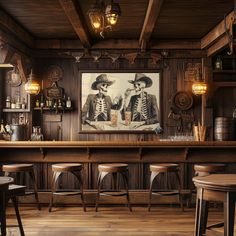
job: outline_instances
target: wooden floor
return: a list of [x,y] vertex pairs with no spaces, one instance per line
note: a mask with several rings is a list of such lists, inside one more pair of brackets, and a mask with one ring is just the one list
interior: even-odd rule
[[[160,206],[154,207],[152,211],[147,213],[147,207],[133,207],[133,211],[131,214],[126,207],[101,207],[97,213],[96,213],[92,207],[88,207],[85,214],[80,207],[66,207],[54,208],[53,212],[49,213],[47,207],[39,211],[32,207],[20,207],[20,210],[26,236],[60,236],[96,236],[100,235],[105,236],[166,236],[193,236],[194,224],[194,220],[195,208],[189,208],[184,212],[177,206]],[[7,222],[9,226],[7,230],[9,236],[15,236],[19,235],[18,228],[11,226],[16,226],[14,211],[10,206],[7,211]],[[209,224],[223,220],[221,209],[211,209],[209,217]],[[222,235],[222,229],[207,231],[207,235],[212,236]]]

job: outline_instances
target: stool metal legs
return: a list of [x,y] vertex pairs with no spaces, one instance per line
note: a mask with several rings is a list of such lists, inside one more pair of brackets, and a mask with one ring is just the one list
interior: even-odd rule
[[[114,187],[117,191],[117,174],[120,173],[121,176],[123,180],[125,187],[125,193],[118,194],[109,194],[108,191],[102,191],[101,189],[103,180],[104,180],[105,176],[106,176],[111,172],[106,172],[100,171],[102,172],[99,172],[97,184],[98,188],[96,199],[95,209],[96,213],[98,210],[98,206],[100,198],[100,194],[101,195],[104,193],[104,195],[113,196],[126,196],[127,202],[128,207],[131,212],[132,210],[130,203],[130,200],[128,186],[128,175],[127,177],[128,171],[122,172],[115,172],[112,173],[113,179]],[[106,192],[108,193],[105,193]]]
[[[49,212],[51,212],[53,206],[54,196],[55,195],[58,193],[56,191],[57,187],[57,183],[60,176],[63,172],[55,171],[54,170],[52,180],[52,184],[51,189],[52,187],[51,197],[49,207]],[[85,211],[86,211],[85,203],[84,201],[83,184],[81,173],[80,171],[70,171],[70,173],[71,173],[75,176],[79,183],[80,187],[80,192],[75,193],[74,195],[79,195],[81,196],[81,200],[84,212]],[[64,194],[62,195],[66,195],[68,194]],[[70,195],[69,193],[68,195]]]
[[178,189],[179,199],[182,211],[184,211],[184,208],[182,196],[181,194],[182,186],[180,179],[179,173],[177,172],[157,172],[151,171],[150,181],[149,196],[148,211],[151,211],[151,205],[152,195],[154,194],[158,194],[158,192],[154,192],[153,189],[153,183],[156,178],[159,174],[164,173],[166,174],[166,186],[167,188],[171,186],[167,186],[169,185],[168,177],[168,173],[173,173],[177,176],[176,177],[178,184]]

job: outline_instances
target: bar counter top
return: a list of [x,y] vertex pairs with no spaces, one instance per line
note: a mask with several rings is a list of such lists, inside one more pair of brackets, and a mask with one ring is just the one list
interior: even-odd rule
[[198,141],[0,141],[0,148],[81,148],[85,147],[92,148],[100,148],[98,147],[107,148],[113,148],[111,147],[121,148],[150,147],[165,147],[172,148],[170,147],[176,148],[180,147],[181,148],[185,147],[194,148],[200,147],[199,148],[203,147],[208,148],[236,148],[236,141],[206,141],[202,142]]

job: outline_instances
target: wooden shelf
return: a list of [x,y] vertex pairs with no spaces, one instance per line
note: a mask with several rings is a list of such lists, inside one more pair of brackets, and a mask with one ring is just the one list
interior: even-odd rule
[[34,110],[39,111],[55,111],[53,112],[57,111],[62,112],[67,111],[71,111],[74,109],[72,108],[59,108],[55,109],[57,108],[53,108],[43,107],[44,108],[38,107],[34,107]]
[[236,81],[234,82],[215,82],[213,83],[215,87],[236,87]]
[[22,111],[22,113],[26,112],[30,112],[30,109],[10,109],[7,108],[3,109],[3,112],[9,113],[7,112],[12,113],[21,113]]
[[213,73],[218,74],[236,74],[236,70],[213,70]]

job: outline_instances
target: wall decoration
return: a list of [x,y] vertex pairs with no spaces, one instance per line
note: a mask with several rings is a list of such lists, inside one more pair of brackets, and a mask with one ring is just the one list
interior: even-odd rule
[[136,132],[138,133],[153,132],[161,126],[161,108],[160,110],[161,102],[161,76],[160,72],[141,71],[117,72],[98,71],[94,72],[84,71],[80,73],[80,81],[79,86],[80,90],[79,101],[79,132],[84,133],[92,132],[96,133],[100,132],[107,133],[120,133],[125,132],[131,133]]
[[187,63],[185,66],[184,79],[185,81],[190,82],[194,82],[196,80],[196,76],[198,71],[201,70],[202,65],[200,64],[202,63]]

